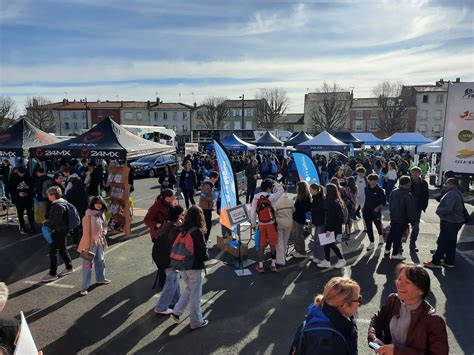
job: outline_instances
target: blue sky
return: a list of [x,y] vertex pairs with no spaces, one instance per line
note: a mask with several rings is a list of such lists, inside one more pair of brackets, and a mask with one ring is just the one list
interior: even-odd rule
[[27,96],[41,95],[56,101],[66,97],[70,99],[87,97],[89,101],[98,99],[153,100],[157,93],[164,101],[177,102],[181,92],[181,101],[191,103],[194,98],[198,103],[208,96],[216,95],[237,98],[241,93],[251,98],[260,87],[281,87],[287,91],[291,99],[290,112],[302,111],[305,93],[321,86],[323,82],[336,82],[347,88],[354,88],[356,97],[370,96],[372,88],[382,80],[402,81],[407,84],[429,84],[441,78],[454,80],[457,76],[466,81],[474,81],[474,2],[470,0],[376,0],[294,1],[246,0],[240,1],[140,0],[16,0],[0,2],[0,94],[14,97],[21,109]]

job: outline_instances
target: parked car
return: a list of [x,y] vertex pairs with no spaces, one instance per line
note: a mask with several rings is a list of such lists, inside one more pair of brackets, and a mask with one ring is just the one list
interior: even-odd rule
[[132,171],[133,175],[136,176],[154,177],[158,175],[163,171],[165,166],[170,165],[173,169],[177,164],[175,155],[169,154],[163,155],[158,155],[143,157],[134,162],[131,163]]

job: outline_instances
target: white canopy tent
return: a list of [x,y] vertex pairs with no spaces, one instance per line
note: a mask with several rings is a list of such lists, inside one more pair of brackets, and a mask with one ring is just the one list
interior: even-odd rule
[[324,131],[317,135],[313,138],[305,142],[301,143],[297,145],[297,149],[302,151],[321,152],[332,152],[330,151],[347,152],[349,149],[349,145],[344,143],[336,138],[326,131]]
[[417,152],[420,153],[441,153],[443,140],[443,137],[440,138],[430,143],[419,146],[418,145]]

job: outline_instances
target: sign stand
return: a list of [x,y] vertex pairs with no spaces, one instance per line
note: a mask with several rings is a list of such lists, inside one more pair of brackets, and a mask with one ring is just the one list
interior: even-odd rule
[[236,268],[235,272],[238,277],[253,275],[252,274],[248,267],[256,263],[256,261],[247,258],[243,260],[241,249],[242,242],[241,235],[241,230],[240,225],[245,222],[249,220],[248,212],[245,204],[240,204],[235,207],[227,209],[227,213],[229,218],[229,221],[232,227],[237,227],[238,243],[238,259],[233,263],[228,263]]

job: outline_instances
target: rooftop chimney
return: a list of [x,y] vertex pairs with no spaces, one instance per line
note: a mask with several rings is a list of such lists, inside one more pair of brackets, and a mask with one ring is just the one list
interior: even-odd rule
[[156,97],[156,103],[159,104],[160,102],[160,98],[158,97]]
[[67,100],[65,97],[62,101],[64,106],[65,105],[67,104]]
[[151,108],[150,107],[150,102],[151,101],[147,100],[147,109]]
[[460,77],[456,78],[456,83],[460,83],[460,78],[458,78]]
[[124,100],[120,101],[120,107],[124,108],[123,107],[123,101]]
[[197,103],[195,101],[193,105],[194,107],[195,109],[197,107]]

